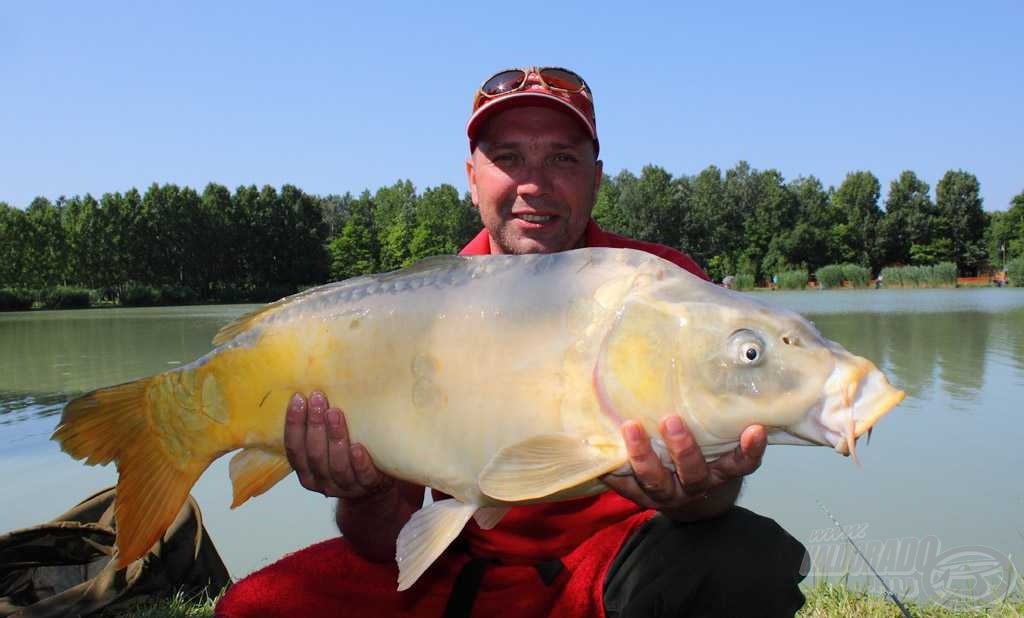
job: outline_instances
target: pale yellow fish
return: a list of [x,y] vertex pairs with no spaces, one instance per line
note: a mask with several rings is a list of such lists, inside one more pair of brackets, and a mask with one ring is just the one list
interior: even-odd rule
[[224,328],[214,340],[216,349],[191,364],[135,382],[94,391],[68,403],[54,437],[66,452],[91,464],[118,463],[118,561],[124,565],[142,555],[166,530],[201,473],[215,458],[240,448],[230,464],[235,506],[269,489],[291,471],[283,452],[284,411],[292,394],[320,389],[346,413],[352,440],[365,444],[384,473],[438,489],[453,497],[419,510],[400,534],[397,551],[400,590],[410,587],[474,516],[485,527],[496,525],[509,505],[570,498],[606,491],[601,475],[628,472],[627,455],[618,430],[624,419],[637,419],[656,437],[658,419],[671,412],[681,414],[709,460],[735,447],[742,429],[756,423],[767,426],[771,443],[828,445],[845,454],[853,450],[854,441],[903,398],[872,363],[823,338],[806,319],[704,281],[658,257],[632,250],[594,248],[547,255],[431,258],[405,270],[326,285],[271,304]]

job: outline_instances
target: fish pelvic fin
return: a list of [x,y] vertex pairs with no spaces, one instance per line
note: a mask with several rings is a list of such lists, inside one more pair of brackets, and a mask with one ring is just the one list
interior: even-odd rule
[[481,507],[473,516],[474,520],[481,529],[488,530],[493,529],[509,511],[510,507]]
[[285,456],[259,448],[245,448],[233,456],[229,465],[229,472],[233,488],[233,500],[230,508],[236,508],[252,497],[260,495],[264,493],[290,473],[292,469]]
[[501,449],[480,473],[478,481],[481,492],[493,499],[506,502],[517,502],[540,499],[570,488],[616,470],[627,461],[625,450],[620,441],[604,439],[596,436],[590,439],[568,434],[546,434],[536,436]]
[[117,529],[115,564],[120,568],[143,556],[163,535],[174,520],[199,477],[218,453],[210,446],[217,441],[209,435],[209,426],[218,423],[193,407],[182,410],[182,400],[199,401],[208,396],[211,407],[215,406],[216,387],[208,383],[195,391],[195,372],[179,370],[91,392],[69,402],[52,437],[69,455],[90,465],[116,463],[119,474],[115,502]]
[[399,533],[396,545],[396,560],[399,570],[397,590],[401,591],[410,588],[461,532],[465,525],[478,509],[478,505],[461,502],[453,498],[437,501],[415,512]]

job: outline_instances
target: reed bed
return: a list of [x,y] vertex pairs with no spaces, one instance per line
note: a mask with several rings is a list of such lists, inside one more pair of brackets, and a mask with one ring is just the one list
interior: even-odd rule
[[887,287],[919,288],[942,287],[956,287],[957,273],[956,265],[951,262],[943,262],[935,265],[890,267],[882,268],[881,275],[883,284]]

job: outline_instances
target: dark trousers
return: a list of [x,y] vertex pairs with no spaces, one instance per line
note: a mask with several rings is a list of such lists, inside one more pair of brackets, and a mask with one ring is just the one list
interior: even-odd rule
[[793,616],[806,600],[797,586],[809,570],[809,557],[803,545],[772,520],[735,505],[720,517],[692,523],[676,523],[661,515],[653,517],[625,543],[609,569],[604,585],[604,602],[608,618],[675,616]]

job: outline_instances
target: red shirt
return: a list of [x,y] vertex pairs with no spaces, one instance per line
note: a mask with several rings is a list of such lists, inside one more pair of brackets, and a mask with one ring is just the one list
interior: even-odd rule
[[[602,230],[592,218],[585,229],[584,247],[628,248],[644,251],[665,259],[706,280],[711,280],[697,263],[689,256],[682,252],[660,244],[634,240]],[[490,237],[487,230],[483,229],[460,251],[458,255],[488,255],[493,253],[490,242]]]
[[[506,564],[534,563],[566,555],[599,530],[609,525],[628,518],[642,511],[639,505],[609,490],[597,496],[554,503],[546,503],[512,508],[493,530],[481,530],[472,520],[462,534],[468,542],[471,555],[497,558]],[[707,276],[691,257],[667,246],[634,240],[604,231],[591,218],[585,231],[585,247],[629,248],[645,251],[667,260],[706,280]],[[459,255],[487,255],[493,253],[488,232],[485,228],[460,251]]]

